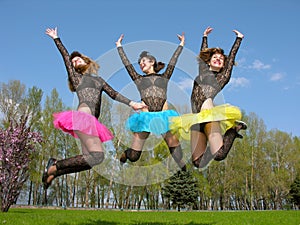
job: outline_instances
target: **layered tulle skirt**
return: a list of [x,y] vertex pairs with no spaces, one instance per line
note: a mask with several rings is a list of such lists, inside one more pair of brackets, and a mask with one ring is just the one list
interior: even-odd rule
[[174,110],[163,110],[165,111],[155,112],[142,112],[136,113],[131,115],[126,122],[126,128],[133,132],[150,132],[154,134],[159,135],[163,134],[169,131],[170,129],[169,125],[170,125],[169,119],[170,117],[179,116],[179,114]]
[[103,142],[113,139],[113,135],[112,134],[106,126],[100,123],[96,117],[87,113],[78,111],[65,111],[63,112],[53,113],[54,119],[53,123],[55,128],[60,129],[65,132],[72,135],[73,137],[78,138],[78,137],[74,131],[79,131],[85,134],[99,137],[102,143]]
[[192,125],[196,124],[216,121],[220,122],[220,125],[222,133],[223,134],[230,128],[234,126],[236,120],[241,120],[242,116],[240,109],[238,107],[227,104],[222,104],[209,109],[202,110],[201,112],[197,113],[184,114],[180,116],[170,118],[170,129],[172,133],[179,133],[179,135],[185,139],[190,139],[190,129]]

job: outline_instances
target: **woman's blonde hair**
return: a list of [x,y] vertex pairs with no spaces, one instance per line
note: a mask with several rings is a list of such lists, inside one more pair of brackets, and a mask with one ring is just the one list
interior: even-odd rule
[[[100,65],[96,62],[87,56],[86,56],[82,54],[77,51],[73,51],[69,57],[71,62],[74,57],[79,57],[83,59],[86,64],[87,65],[83,65],[77,66],[75,67],[75,71],[83,75],[88,74],[93,74],[97,75],[100,67]],[[68,78],[68,82],[69,88],[72,92],[75,92],[76,91],[74,87]]]

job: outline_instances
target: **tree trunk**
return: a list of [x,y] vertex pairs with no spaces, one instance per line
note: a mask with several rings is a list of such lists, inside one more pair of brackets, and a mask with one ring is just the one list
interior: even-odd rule
[[[105,206],[107,209],[109,205],[109,201],[112,187],[113,183],[113,179],[115,170],[115,163],[112,169],[112,174],[111,176],[109,185],[107,193],[107,197]],[[114,157],[115,161],[117,158],[117,152]],[[119,147],[120,139],[117,144],[117,147]]]

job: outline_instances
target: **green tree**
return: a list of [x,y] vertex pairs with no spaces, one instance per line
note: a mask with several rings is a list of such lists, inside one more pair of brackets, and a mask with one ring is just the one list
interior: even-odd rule
[[3,116],[1,121],[4,126],[8,126],[10,122],[19,122],[22,117],[27,119],[28,126],[29,126],[34,130],[40,118],[41,114],[41,105],[40,105],[43,93],[42,90],[34,86],[26,91],[26,86],[17,80],[12,80],[7,83],[0,83],[0,110]]
[[[32,129],[30,130],[35,131],[40,133],[41,118],[42,112],[41,105],[41,101],[43,94],[42,90],[36,87],[33,87],[28,90],[26,97],[23,102],[27,107],[23,108],[25,109],[25,114],[23,115],[28,115],[28,126]],[[32,152],[32,158],[29,165],[29,172],[30,176],[28,180],[29,181],[24,184],[25,189],[28,185],[28,204],[30,204],[32,198],[31,198],[33,195],[33,199],[36,200],[37,194],[36,195],[38,188],[39,190],[39,185],[35,185],[37,180],[40,180],[40,175],[38,170],[37,170],[39,163],[39,151],[38,151],[41,146],[42,145],[37,145],[36,148],[37,151]]]
[[3,116],[2,121],[1,121],[4,126],[8,127],[10,122],[18,122],[22,114],[24,117],[24,108],[25,108],[23,103],[25,98],[25,92],[26,88],[24,84],[21,84],[21,82],[17,80],[12,80],[7,83],[9,84],[3,83],[1,83],[0,88],[0,111],[2,112]]
[[291,199],[292,202],[296,205],[297,205],[298,208],[300,208],[300,176],[298,176],[291,185],[291,188],[289,192]]
[[162,188],[164,197],[168,199],[174,208],[175,208],[179,211],[183,208],[189,208],[187,209],[193,208],[191,207],[195,205],[197,199],[198,193],[197,181],[195,179],[189,171],[184,171],[180,170],[169,179]]
[[271,143],[271,147],[269,156],[271,164],[271,174],[269,175],[271,178],[271,184],[269,192],[271,197],[270,199],[273,204],[275,209],[282,209],[286,202],[284,199],[287,199],[290,187],[290,184],[294,181],[290,177],[291,173],[290,169],[294,170],[293,168],[289,168],[290,164],[289,155],[291,155],[293,149],[292,145],[293,143],[291,138],[288,134],[278,130],[271,130],[269,133],[270,138],[269,143]]

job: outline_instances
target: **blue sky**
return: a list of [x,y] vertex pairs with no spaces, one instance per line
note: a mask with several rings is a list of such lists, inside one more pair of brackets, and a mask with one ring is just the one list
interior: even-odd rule
[[[128,76],[120,73],[125,73],[117,57],[111,63],[117,71],[114,75],[105,73],[106,64],[101,62],[116,56],[115,42],[121,34],[126,34],[123,43],[124,47],[144,45],[152,53],[158,50],[148,47],[149,40],[153,40],[159,45],[166,46],[173,51],[179,42],[176,35],[184,31],[186,38],[185,53],[179,60],[179,68],[175,71],[172,80],[188,98],[197,66],[193,57],[198,53],[204,29],[208,26],[215,28],[209,36],[209,47],[221,47],[228,53],[236,36],[231,30],[236,29],[243,33],[245,37],[236,58],[238,65],[234,68],[231,81],[222,92],[224,101],[240,107],[248,114],[253,112],[266,123],[267,129],[277,129],[300,137],[300,127],[297,118],[299,110],[300,85],[299,58],[300,47],[299,43],[300,37],[299,25],[300,17],[300,2],[296,0],[262,0],[244,1],[230,0],[224,1],[180,0],[154,0],[150,1],[136,0],[119,1],[115,0],[88,0],[84,1],[68,0],[47,1],[43,0],[0,0],[0,21],[1,27],[0,82],[7,82],[14,79],[19,80],[28,88],[34,86],[43,89],[45,96],[50,94],[52,89],[56,88],[66,105],[72,105],[74,95],[67,89],[65,66],[53,42],[44,32],[47,27],[58,27],[58,34],[69,51],[77,50],[95,59],[99,59],[101,65],[100,73],[104,78],[109,78],[109,82],[116,90],[121,91],[125,86],[131,88]],[[169,98],[177,99],[176,92],[172,88],[169,92]],[[169,56],[164,57],[156,52],[157,60],[167,61]],[[192,68],[191,73],[184,77],[182,69]],[[137,53],[130,58],[133,62],[139,57]],[[183,56],[192,56],[190,61],[186,60]]]

